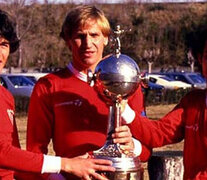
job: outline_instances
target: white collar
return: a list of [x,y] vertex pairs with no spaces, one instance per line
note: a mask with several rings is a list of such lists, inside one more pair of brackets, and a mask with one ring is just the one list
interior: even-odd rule
[[72,63],[69,63],[68,66],[67,66],[70,71],[79,79],[85,82],[87,82],[87,75],[84,73],[79,71],[73,67]]

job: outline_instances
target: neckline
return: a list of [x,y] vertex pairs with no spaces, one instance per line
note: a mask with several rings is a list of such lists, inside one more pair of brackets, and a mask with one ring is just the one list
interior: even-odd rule
[[74,68],[74,67],[71,62],[67,65],[67,68],[71,71],[74,76],[81,80],[85,82],[87,82],[87,75],[85,73],[81,72]]

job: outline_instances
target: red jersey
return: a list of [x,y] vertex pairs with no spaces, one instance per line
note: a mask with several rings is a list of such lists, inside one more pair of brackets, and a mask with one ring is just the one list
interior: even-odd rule
[[[55,150],[56,155],[64,157],[73,157],[85,154],[86,152],[90,152],[98,149],[103,146],[106,140],[109,108],[99,97],[97,92],[88,83],[81,80],[71,73],[68,68],[67,68],[57,72],[46,76],[40,79],[35,86],[30,101],[27,134],[27,149],[34,152],[47,153],[50,140],[52,137],[54,152]],[[136,108],[140,114],[143,109],[143,100],[139,100],[142,98],[141,88],[139,88],[133,97],[129,99],[129,104],[134,106],[131,108]],[[146,160],[149,156],[149,152],[146,148],[143,159]]]
[[130,125],[133,133],[137,139],[146,144],[151,148],[156,147],[162,146],[167,144],[174,143],[178,142],[184,139],[184,179],[194,179],[198,180],[207,179],[207,121],[206,90],[196,90],[187,94],[175,108],[164,117],[160,120],[156,121],[151,121],[146,118],[141,117],[137,113],[135,119]]
[[43,155],[36,154],[19,149],[20,147],[18,137],[17,129],[14,116],[14,101],[13,97],[8,90],[7,90],[2,86],[0,86],[0,168],[1,166],[0,173],[0,179],[3,180],[12,180],[14,172],[8,169],[26,171],[41,172],[42,165],[43,159]]

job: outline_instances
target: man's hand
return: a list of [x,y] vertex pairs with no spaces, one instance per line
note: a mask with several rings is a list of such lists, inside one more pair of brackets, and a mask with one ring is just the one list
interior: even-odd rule
[[127,125],[123,125],[123,126],[118,127],[115,129],[115,133],[112,134],[113,142],[115,143],[119,143],[120,145],[120,149],[121,149],[123,153],[127,155],[129,153],[134,151],[134,143],[132,137],[132,135],[128,126]]
[[93,179],[102,180],[107,180],[107,178],[96,172],[99,171],[109,171],[114,172],[115,170],[115,168],[111,166],[112,164],[112,162],[108,160],[96,159],[90,158],[88,154],[85,154],[85,155],[69,159],[67,158],[62,158],[61,164],[63,172],[64,171],[73,174],[83,179],[84,180],[91,180],[93,177]]

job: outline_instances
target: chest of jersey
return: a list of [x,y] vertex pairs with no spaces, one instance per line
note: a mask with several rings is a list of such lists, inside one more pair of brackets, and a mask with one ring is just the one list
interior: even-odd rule
[[13,132],[14,112],[14,108],[13,99],[9,92],[2,87],[0,87],[0,102],[1,100],[0,107],[0,133],[5,133],[5,132],[9,133]]
[[[101,100],[95,90],[86,83],[73,83],[69,85],[62,86],[60,90],[51,94],[51,100],[53,105],[54,129],[54,139],[53,139],[56,152],[69,156],[79,155],[82,152],[86,152],[94,150],[100,147],[104,144],[106,137],[108,122],[108,118],[109,108],[106,103]],[[65,142],[64,144],[61,142]],[[78,149],[78,151],[75,150]]]

